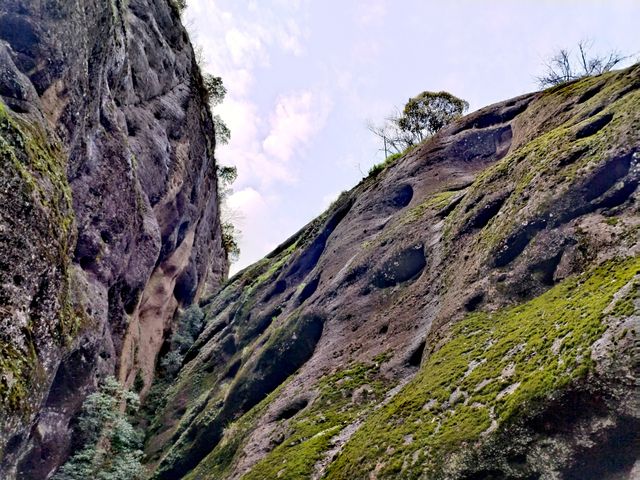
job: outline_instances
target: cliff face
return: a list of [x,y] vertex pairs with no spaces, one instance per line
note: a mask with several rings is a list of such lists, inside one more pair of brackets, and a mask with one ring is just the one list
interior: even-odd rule
[[87,394],[95,389],[97,378],[113,373],[129,387],[137,376],[144,396],[152,380],[156,357],[171,326],[176,307],[190,303],[206,291],[215,291],[228,270],[222,246],[217,194],[213,128],[200,75],[189,40],[174,7],[165,0],[97,1],[7,0],[0,3],[0,200],[0,478],[45,478],[69,452],[70,421]]
[[[154,478],[497,479],[501,478],[632,479],[640,477],[640,398],[638,394],[640,346],[640,65],[496,104],[464,118],[344,194],[324,213],[262,260],[234,277],[215,293],[228,269],[221,242],[212,123],[200,74],[176,9],[165,0],[98,1],[4,0],[0,12],[0,478],[46,479],[70,452],[73,417],[101,377],[112,374],[147,395],[154,380],[162,393],[146,403],[146,464]],[[203,297],[206,327],[186,354],[176,378],[154,370],[178,309]]]
[[640,421],[638,351],[640,324],[640,218],[638,184],[640,177],[640,65],[627,70],[587,79],[493,105],[460,120],[391,165],[344,194],[325,213],[261,261],[232,278],[220,292],[201,303],[208,325],[186,356],[178,378],[166,388],[148,434],[146,454],[157,479],[444,478],[450,479],[533,478],[630,479],[640,476]]

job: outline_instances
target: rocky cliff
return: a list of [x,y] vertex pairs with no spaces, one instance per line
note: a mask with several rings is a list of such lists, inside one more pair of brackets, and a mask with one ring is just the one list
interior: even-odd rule
[[[227,269],[219,222],[213,128],[202,79],[176,8],[166,0],[97,1],[3,0],[0,9],[0,478],[48,479],[73,449],[74,416],[100,379],[112,374],[147,398],[138,425],[146,429],[145,460],[149,476],[160,480],[187,479],[585,479],[628,480],[640,477],[640,205],[640,65],[489,106],[450,125],[412,151],[373,172],[326,211],[266,257],[219,287]],[[163,364],[179,307],[197,304],[205,314],[205,327],[172,373]]]
[[215,291],[226,274],[227,262],[222,246],[218,206],[213,127],[202,80],[189,40],[174,5],[166,0],[99,1],[5,0],[0,4],[0,279],[0,478],[44,479],[69,454],[72,418],[88,393],[95,389],[98,379],[113,373],[128,387],[136,381],[144,396],[152,381],[156,358],[170,329],[175,310],[196,300],[205,292]]
[[345,193],[322,215],[256,264],[233,277],[219,293],[201,302],[208,323],[187,354],[177,378],[164,386],[147,436],[146,451],[149,468],[156,479],[381,479],[385,478],[474,479],[631,479],[640,477],[640,398],[638,394],[640,311],[640,65],[626,70],[589,78],[487,107],[455,123],[381,171],[376,170],[352,190]]

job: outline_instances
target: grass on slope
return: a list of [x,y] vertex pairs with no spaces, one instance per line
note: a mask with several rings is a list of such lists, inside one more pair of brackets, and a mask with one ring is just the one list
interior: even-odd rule
[[436,472],[448,454],[479,438],[481,434],[508,422],[530,407],[587,373],[591,367],[590,347],[605,329],[602,312],[612,301],[614,294],[640,272],[640,256],[622,261],[612,261],[585,274],[569,279],[529,302],[493,313],[472,313],[454,326],[448,343],[429,358],[417,376],[389,404],[372,415],[351,439],[335,462],[330,466],[326,478],[339,479],[366,479],[374,469],[378,478],[418,478],[426,472]]

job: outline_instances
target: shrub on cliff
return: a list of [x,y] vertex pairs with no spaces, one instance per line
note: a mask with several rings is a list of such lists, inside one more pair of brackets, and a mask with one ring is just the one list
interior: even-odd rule
[[184,355],[193,344],[200,333],[204,325],[204,314],[198,306],[194,304],[189,307],[179,318],[175,331],[172,336],[170,342],[170,350],[162,359],[160,364],[168,377],[174,377],[180,369]]
[[[204,93],[210,108],[212,108],[222,103],[226,95],[227,90],[223,83],[222,78],[208,73],[204,73],[203,78]],[[219,114],[213,114],[212,118],[213,120],[216,144],[226,144],[229,142],[231,134],[230,130]]]
[[174,4],[175,6],[181,14],[183,12],[187,5],[187,4],[186,0],[174,0]]
[[[139,408],[138,395],[125,389],[112,377],[108,377],[102,384],[98,391],[88,396],[83,404],[78,426],[80,440],[84,446],[69,459],[54,476],[54,480],[85,480],[89,478],[99,480],[134,480],[142,478],[144,471],[141,463],[142,453],[142,438],[128,420],[128,415],[134,414]],[[124,404],[125,412],[120,411]]]
[[235,212],[230,209],[226,201],[233,191],[230,187],[237,178],[237,168],[232,166],[218,166],[217,172],[219,197],[221,206],[222,234],[222,243],[229,260],[233,262],[238,259],[240,252],[238,241],[241,233],[234,223]]

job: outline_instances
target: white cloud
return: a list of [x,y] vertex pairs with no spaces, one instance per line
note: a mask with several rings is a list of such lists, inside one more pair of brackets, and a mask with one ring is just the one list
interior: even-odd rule
[[[265,67],[269,65],[271,53],[279,49],[287,53],[299,56],[304,53],[304,42],[309,35],[308,30],[302,27],[294,15],[300,9],[300,2],[283,2],[265,7],[262,3],[251,1],[246,9],[240,8],[241,15],[235,17],[232,12],[221,6],[224,2],[217,0],[189,0],[184,22],[188,27],[193,42],[204,46],[208,71],[221,76],[228,86],[230,95],[244,96],[249,93],[246,87],[251,85],[255,67]],[[237,88],[233,82],[237,77],[241,77],[241,85]]]
[[356,12],[356,22],[363,26],[376,26],[381,25],[387,13],[387,2],[384,0],[373,0],[361,3]]
[[218,0],[189,0],[186,18],[193,41],[203,47],[208,72],[222,77],[228,92],[225,101],[215,108],[232,132],[229,144],[217,149],[216,156],[224,163],[237,166],[239,176],[235,186],[241,188],[251,185],[262,188],[282,182],[290,183],[296,180],[295,170],[286,163],[323,125],[329,110],[327,98],[321,94],[300,92],[279,97],[271,116],[264,102],[257,104],[253,93],[257,69],[269,68],[271,57],[278,52],[299,56],[305,52],[304,44],[310,32],[300,24],[301,18],[299,12],[303,2],[286,0],[268,5],[262,2],[252,1],[245,7],[237,9],[234,4]]
[[302,40],[308,38],[309,32],[303,32],[298,23],[292,19],[288,19],[280,30],[276,32],[279,42],[283,50],[287,51],[297,56],[301,56],[304,52],[304,48]]
[[295,182],[297,178],[296,168],[291,161],[296,154],[300,154],[319,131],[324,127],[332,106],[330,99],[325,93],[311,90],[303,90],[280,96],[277,100],[268,122],[263,121],[259,109],[252,102],[231,98],[220,106],[218,111],[231,130],[231,139],[230,144],[217,150],[217,157],[224,163],[237,166],[239,175],[237,183],[238,188],[252,186],[263,190],[273,187],[280,182],[287,184]]
[[220,151],[219,157],[222,162],[235,165],[238,169],[238,179],[236,183],[239,187],[243,187],[247,185],[254,185],[262,190],[269,188],[278,183],[293,183],[296,179],[296,175],[294,171],[286,165],[276,161],[266,155],[254,146],[241,149],[228,148]]
[[255,211],[264,210],[266,204],[260,193],[252,187],[248,187],[236,192],[235,192],[228,198],[227,202],[230,209],[239,211],[245,213],[251,211]]
[[239,68],[228,71],[223,80],[226,86],[230,91],[228,98],[244,98],[248,96],[254,84],[254,78],[252,73],[249,69],[243,68]]
[[232,28],[225,33],[225,42],[234,64],[239,66],[259,64],[260,65],[267,65],[269,62],[269,56],[263,43],[263,36],[257,33],[260,29],[255,27],[252,32],[247,32],[241,31],[237,28]]
[[263,142],[264,152],[284,162],[288,161],[297,149],[306,144],[314,134],[323,128],[332,106],[328,95],[307,90],[282,96],[278,98],[277,104],[270,120],[271,130]]
[[255,142],[260,133],[260,129],[263,123],[257,107],[254,103],[244,99],[239,99],[235,97],[230,97],[223,102],[215,111],[221,116],[231,131],[231,145],[235,147],[239,148],[245,145],[250,145]]
[[266,195],[251,187],[247,187],[232,194],[227,201],[227,208],[232,211],[234,225],[240,230],[240,246],[242,255],[238,263],[231,265],[231,274],[232,274],[258,260],[275,248],[284,238],[288,232],[276,223],[273,213],[281,208],[281,199],[275,195]]

